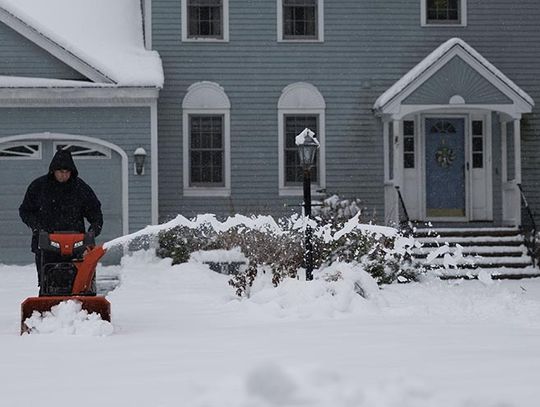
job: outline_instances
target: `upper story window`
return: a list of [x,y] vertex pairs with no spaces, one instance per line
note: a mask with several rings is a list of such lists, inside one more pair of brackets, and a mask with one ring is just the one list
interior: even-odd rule
[[183,102],[183,192],[185,196],[230,196],[230,102],[222,87],[212,82],[199,82],[190,86]]
[[278,41],[323,41],[323,0],[278,0],[277,8],[278,10]]
[[228,41],[228,0],[182,0],[182,37],[183,41]]
[[422,0],[422,26],[442,26],[449,25],[466,26],[466,0]]

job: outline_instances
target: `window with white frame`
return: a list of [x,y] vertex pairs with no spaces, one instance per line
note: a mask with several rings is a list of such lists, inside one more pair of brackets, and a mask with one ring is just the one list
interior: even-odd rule
[[55,151],[60,149],[67,150],[71,153],[73,158],[78,159],[107,159],[111,158],[111,150],[106,147],[89,143],[81,142],[55,142],[53,146]]
[[466,0],[421,0],[422,4],[421,13],[422,25],[436,26],[439,25],[451,25],[466,26]]
[[[285,178],[284,180],[285,186],[298,186],[303,184],[303,169],[299,159],[298,147],[296,144],[296,138],[306,127],[315,133],[315,137],[318,137],[319,132],[318,129],[319,115],[292,114],[284,116],[284,135],[285,139],[284,144],[284,150]],[[311,182],[316,185],[318,184],[318,163],[319,159],[317,154],[315,158],[315,163],[311,169]]]
[[223,123],[223,115],[209,115],[189,114],[189,143],[190,147],[189,156],[189,186],[224,186],[224,156]]
[[182,0],[182,37],[183,41],[197,41],[201,40],[212,41],[228,41],[228,0]]
[[41,159],[41,143],[37,142],[26,142],[22,143],[18,142],[14,142],[10,143],[6,143],[0,144],[0,159]]
[[278,0],[277,8],[278,12],[278,41],[323,41],[323,0]]
[[218,84],[211,82],[199,82],[190,86],[183,102],[183,170],[184,196],[230,196],[230,102],[223,89]]
[[279,195],[302,195],[303,170],[299,162],[298,151],[295,141],[296,136],[306,128],[312,130],[320,144],[315,163],[311,173],[312,187],[314,191],[325,188],[325,100],[315,86],[307,83],[294,83],[283,89],[282,94],[278,102],[278,116],[279,180]]

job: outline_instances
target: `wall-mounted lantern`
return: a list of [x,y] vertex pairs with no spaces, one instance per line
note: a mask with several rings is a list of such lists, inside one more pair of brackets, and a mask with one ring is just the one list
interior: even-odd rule
[[135,150],[134,155],[134,174],[137,175],[144,175],[144,166],[147,154],[144,148],[140,147]]

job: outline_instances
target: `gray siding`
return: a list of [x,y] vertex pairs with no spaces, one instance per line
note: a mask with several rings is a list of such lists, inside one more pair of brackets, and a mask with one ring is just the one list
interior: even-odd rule
[[10,76],[33,77],[72,80],[88,80],[88,79],[41,48],[2,23],[0,23],[0,56],[0,75]]
[[[140,107],[117,107],[95,108],[0,108],[0,138],[8,136],[47,132],[86,136],[99,138],[117,145],[127,153],[128,158],[130,231],[135,231],[151,223],[151,185],[150,128],[150,108]],[[133,171],[133,151],[139,147],[143,147],[148,153],[144,176],[134,176]],[[93,179],[92,174],[80,174],[90,185],[102,182],[107,182],[107,179]],[[35,178],[41,175],[41,170],[36,170]]]
[[512,100],[505,95],[475,70],[460,58],[456,56],[445,65],[402,102],[404,104],[448,104],[451,97],[457,95],[462,96],[467,104],[511,104]]
[[[262,212],[282,214],[300,210],[283,204],[297,204],[301,199],[278,197],[277,102],[284,87],[298,81],[311,83],[319,89],[326,101],[327,191],[346,197],[359,197],[380,222],[383,218],[383,144],[381,126],[371,109],[377,97],[439,45],[451,37],[460,37],[472,46],[536,100],[540,102],[540,82],[537,75],[540,62],[539,0],[512,2],[508,0],[468,0],[468,27],[420,27],[420,0],[337,0],[324,2],[325,43],[277,43],[276,0],[230,1],[230,41],[226,43],[181,43],[181,13],[179,0],[153,0],[153,45],[163,58],[166,82],[159,101],[160,167],[160,214],[163,219],[181,213],[189,215],[206,211],[224,214]],[[223,86],[231,102],[232,194],[230,198],[187,198],[182,196],[181,130],[182,100],[191,84],[204,80],[216,82]],[[537,108],[523,122],[523,183],[535,206],[540,210],[540,141],[539,137],[540,119]]]

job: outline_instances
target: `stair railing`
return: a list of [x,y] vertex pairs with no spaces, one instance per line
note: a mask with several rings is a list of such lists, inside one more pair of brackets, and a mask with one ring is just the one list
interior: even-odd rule
[[401,208],[403,212],[404,218],[402,221],[400,216],[400,227],[407,235],[411,235],[413,230],[411,221],[410,220],[406,206],[401,193],[400,188],[399,186],[395,186],[395,188],[397,192],[398,198]]
[[532,259],[533,267],[536,267],[536,256],[537,252],[536,241],[537,228],[533,213],[526,198],[522,188],[522,186],[519,182],[517,185],[519,189],[522,202],[525,208],[530,221],[530,226],[525,234],[525,240],[528,252]]

